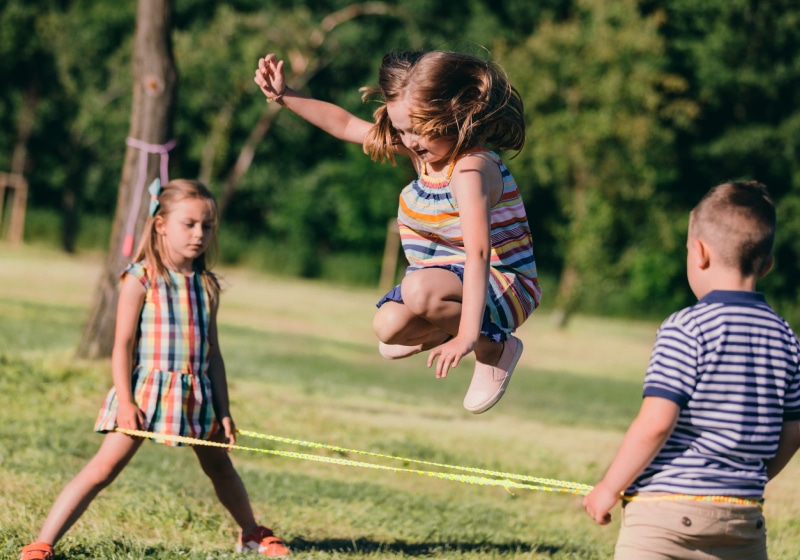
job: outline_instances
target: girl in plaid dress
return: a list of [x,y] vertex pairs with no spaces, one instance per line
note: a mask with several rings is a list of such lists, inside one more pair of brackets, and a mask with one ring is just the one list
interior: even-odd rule
[[[106,434],[100,449],[78,475],[64,488],[51,509],[36,541],[23,548],[20,560],[50,560],[53,556],[53,546],[82,514],[97,494],[112,482],[139,449],[144,439],[120,433],[117,428],[235,443],[236,428],[230,414],[225,367],[219,350],[216,321],[220,288],[216,278],[207,266],[206,251],[214,239],[217,220],[215,199],[205,186],[195,181],[173,180],[161,189],[157,179],[151,187],[152,198],[149,218],[133,263],[122,274],[112,361],[112,375],[114,383],[99,414],[95,430]],[[284,557],[290,554],[282,541],[267,528],[257,524],[244,486],[225,448],[194,446],[194,450],[203,470],[213,483],[217,496],[241,528],[236,551],[274,557]],[[179,445],[162,439],[154,438],[160,443]]]

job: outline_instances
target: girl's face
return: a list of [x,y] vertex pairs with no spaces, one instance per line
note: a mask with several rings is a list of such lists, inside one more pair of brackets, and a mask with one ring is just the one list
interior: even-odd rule
[[165,250],[168,263],[179,272],[191,273],[193,260],[205,252],[211,242],[214,226],[214,218],[211,206],[206,199],[187,198],[179,201],[173,206],[172,211],[165,216],[157,216],[155,225],[156,233],[161,236],[162,246]]
[[447,138],[431,138],[420,136],[413,126],[410,115],[412,109],[404,99],[386,103],[387,114],[393,127],[398,134],[404,146],[415,154],[419,161],[425,163],[434,171],[439,171],[446,165],[455,141]]

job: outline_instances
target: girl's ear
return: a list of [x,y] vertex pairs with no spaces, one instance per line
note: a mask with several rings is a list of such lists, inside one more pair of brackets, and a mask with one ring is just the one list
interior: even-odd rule
[[165,221],[162,215],[158,215],[154,217],[154,229],[157,234],[161,235],[165,235]]

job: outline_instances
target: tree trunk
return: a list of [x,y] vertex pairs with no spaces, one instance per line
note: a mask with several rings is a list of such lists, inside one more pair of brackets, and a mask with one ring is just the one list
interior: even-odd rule
[[577,270],[573,265],[566,263],[562,269],[558,285],[556,299],[556,307],[552,315],[552,319],[555,326],[560,329],[565,328],[576,308],[576,287],[580,280],[579,274]]
[[71,186],[65,186],[61,202],[61,245],[63,250],[67,253],[75,253],[76,247],[77,236],[79,224],[75,192]]
[[[589,183],[588,173],[580,163],[581,158],[572,152],[567,155],[571,162],[573,181],[574,185],[572,190],[571,215],[566,252],[566,259],[562,269],[557,290],[553,320],[557,328],[562,329],[566,327],[574,312],[578,309],[580,294],[582,287],[582,264],[578,244],[583,242],[583,232],[587,218],[587,191]],[[575,146],[574,150],[580,149]]]
[[[12,203],[7,234],[8,242],[19,245],[23,239],[28,186],[25,176],[28,160],[28,143],[36,121],[36,113],[39,103],[38,80],[34,80],[28,87],[24,96],[20,113],[17,134],[13,147],[8,185],[11,189],[10,199]],[[5,184],[0,190],[0,222],[2,222],[3,214],[3,201],[5,190]]]
[[269,106],[256,123],[256,126],[252,129],[233,166],[229,171],[224,182],[218,204],[220,217],[223,216],[232,199],[241,178],[249,168],[254,158],[257,145],[262,141],[271,127],[280,109],[280,105],[276,103]]
[[[133,98],[129,137],[152,145],[163,145],[172,139],[173,111],[177,78],[173,57],[170,33],[174,0],[139,0],[137,14],[133,60]],[[111,236],[108,256],[96,292],[93,307],[77,351],[79,358],[97,358],[110,356],[113,345],[120,273],[131,259],[122,252],[126,242],[126,228],[132,208],[138,210],[130,219],[138,238],[147,217],[148,209],[146,190],[133,188],[137,185],[148,184],[159,174],[160,155],[143,153],[137,148],[129,145],[125,156]],[[147,157],[144,181],[138,164],[140,157]]]
[[220,145],[229,140],[231,124],[235,112],[235,108],[234,104],[229,102],[224,105],[214,117],[209,131],[204,142],[198,175],[198,181],[210,187],[212,179],[218,151]]

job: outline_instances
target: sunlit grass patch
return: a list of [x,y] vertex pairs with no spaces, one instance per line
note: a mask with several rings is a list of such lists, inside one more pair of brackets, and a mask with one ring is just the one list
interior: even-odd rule
[[[519,330],[527,350],[504,399],[484,415],[469,415],[461,406],[473,365],[467,360],[444,380],[436,380],[422,356],[387,362],[377,354],[370,324],[376,291],[335,288],[314,282],[287,282],[241,270],[224,271],[229,286],[223,297],[220,336],[229,379],[233,417],[241,429],[403,458],[592,484],[602,475],[638,408],[641,392],[640,356],[653,325],[617,321],[605,328],[597,319],[580,318],[566,332],[557,332],[543,318]],[[609,528],[594,525],[583,512],[578,495],[482,486],[432,478],[409,472],[389,472],[237,450],[231,455],[247,487],[257,516],[290,543],[297,559],[380,559],[389,558],[595,560],[611,558],[620,511]],[[109,361],[75,362],[72,352],[90,301],[75,279],[94,276],[99,263],[86,260],[79,266],[67,258],[70,279],[60,299],[57,286],[38,299],[22,286],[0,296],[0,316],[15,316],[0,325],[0,558],[16,560],[19,547],[34,537],[57,494],[96,451],[103,436],[92,431],[98,409],[111,383]],[[232,558],[237,527],[215,497],[190,448],[170,448],[146,441],[127,469],[100,496],[58,546],[58,559],[137,558],[191,559]],[[800,488],[795,484],[800,470],[796,460],[768,488],[766,509],[771,558],[791,560],[800,544]],[[298,447],[239,435],[239,444],[264,449],[286,450],[421,470],[441,468],[335,450]],[[21,273],[53,267],[60,255],[20,255],[3,262]],[[591,369],[593,359],[600,369],[619,362],[615,376]],[[578,348],[588,350],[551,356],[547,344],[556,349]],[[313,309],[301,303],[303,297],[315,301]]]

